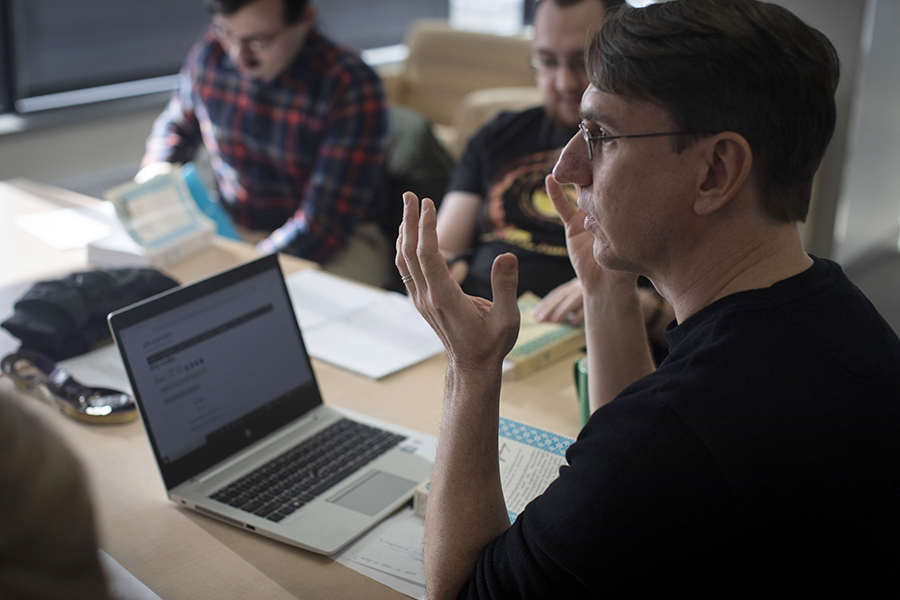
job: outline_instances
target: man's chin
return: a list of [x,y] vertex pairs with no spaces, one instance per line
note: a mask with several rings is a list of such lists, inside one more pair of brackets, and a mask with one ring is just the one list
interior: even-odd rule
[[261,65],[247,66],[249,65],[239,65],[237,68],[240,74],[246,77],[265,81],[266,80],[270,79],[264,69]]
[[613,253],[607,241],[604,239],[598,238],[595,234],[593,246],[593,254],[595,262],[599,265],[607,269],[616,270],[621,270],[621,263]]
[[602,242],[595,238],[593,249],[593,256],[596,263],[605,269],[612,271],[637,274],[642,274],[643,272],[637,263],[628,260],[614,253],[606,242]]

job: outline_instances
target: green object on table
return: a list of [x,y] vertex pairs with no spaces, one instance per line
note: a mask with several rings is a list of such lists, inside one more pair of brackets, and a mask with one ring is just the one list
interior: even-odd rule
[[580,411],[581,423],[582,428],[586,424],[591,414],[589,401],[587,364],[586,357],[582,357],[574,363],[574,374],[575,384]]

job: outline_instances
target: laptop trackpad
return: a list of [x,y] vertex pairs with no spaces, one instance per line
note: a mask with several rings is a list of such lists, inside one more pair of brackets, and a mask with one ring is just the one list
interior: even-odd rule
[[350,487],[338,493],[338,495],[328,499],[327,501],[369,516],[373,516],[400,497],[412,490],[419,483],[380,471],[373,471]]

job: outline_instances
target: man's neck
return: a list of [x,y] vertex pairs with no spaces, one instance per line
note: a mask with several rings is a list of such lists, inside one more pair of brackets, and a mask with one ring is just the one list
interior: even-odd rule
[[678,324],[682,323],[690,316],[717,300],[742,291],[765,288],[807,270],[812,264],[812,260],[803,249],[798,227],[795,223],[771,225],[750,238],[723,244],[713,243],[698,247],[682,264],[688,265],[684,270],[659,282],[660,290],[674,307]]

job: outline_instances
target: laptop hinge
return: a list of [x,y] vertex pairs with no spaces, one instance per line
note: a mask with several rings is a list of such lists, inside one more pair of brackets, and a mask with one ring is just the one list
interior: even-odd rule
[[299,430],[307,427],[313,424],[318,418],[318,414],[311,414],[301,420],[293,425],[286,427],[280,432],[267,437],[238,455],[216,466],[210,470],[200,475],[193,480],[199,483],[203,483],[223,472],[239,462],[246,459],[248,455],[257,453],[274,444],[279,442],[289,435],[295,435]]

